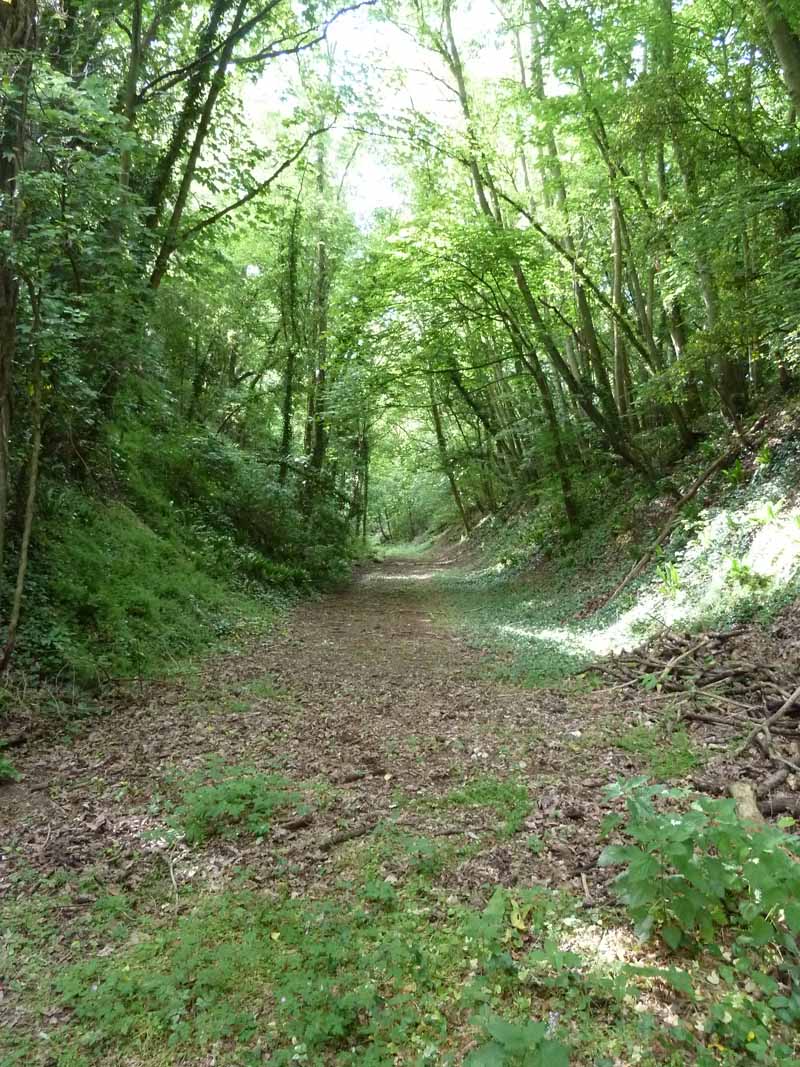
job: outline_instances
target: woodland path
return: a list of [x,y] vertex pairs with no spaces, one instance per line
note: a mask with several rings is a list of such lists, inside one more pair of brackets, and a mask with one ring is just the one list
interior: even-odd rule
[[[220,888],[243,866],[251,883],[264,886],[287,880],[296,892],[322,888],[350,849],[362,847],[376,828],[391,824],[428,838],[445,837],[470,848],[441,877],[454,892],[478,903],[495,885],[545,884],[602,897],[607,873],[597,869],[599,802],[603,784],[632,771],[625,754],[611,747],[613,710],[602,695],[523,689],[492,678],[493,655],[475,649],[444,619],[444,605],[434,577],[453,564],[445,560],[401,560],[367,568],[343,591],[301,604],[269,635],[239,653],[216,657],[194,677],[147,686],[123,699],[71,739],[39,740],[14,755],[25,780],[3,788],[1,824],[6,856],[0,872],[0,893],[13,887],[14,870],[30,867],[45,876],[59,870],[79,879],[89,873],[98,884],[132,888],[158,871],[181,888]],[[268,842],[241,837],[192,847],[155,840],[174,778],[201,768],[209,757],[285,776],[303,793],[305,804],[274,827]],[[530,794],[511,831],[507,822],[520,786]],[[458,790],[477,780],[478,794],[458,801]]]

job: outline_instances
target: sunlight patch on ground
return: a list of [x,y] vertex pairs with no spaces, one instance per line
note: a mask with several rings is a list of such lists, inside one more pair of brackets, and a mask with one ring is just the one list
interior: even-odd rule
[[410,574],[395,574],[381,573],[366,575],[363,580],[367,582],[374,581],[399,582],[422,581],[430,580],[435,577],[440,572],[434,571]]
[[618,926],[606,926],[596,923],[586,923],[576,916],[565,919],[563,924],[569,928],[569,933],[560,938],[560,948],[578,953],[589,963],[594,966],[617,963],[644,964],[642,942],[637,939],[630,928]]
[[[632,649],[663,628],[690,627],[704,618],[723,611],[734,615],[747,599],[767,597],[783,588],[800,570],[800,507],[788,508],[783,501],[762,492],[738,507],[702,513],[693,524],[690,540],[671,562],[655,563],[653,576],[640,592],[635,603],[607,625],[592,628],[570,627],[539,627],[508,623],[497,626],[499,635],[547,642],[575,652],[600,656]],[[533,600],[525,606],[534,611],[540,604]]]

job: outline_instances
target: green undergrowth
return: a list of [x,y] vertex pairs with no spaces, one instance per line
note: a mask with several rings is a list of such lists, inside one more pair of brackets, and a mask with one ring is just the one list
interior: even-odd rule
[[[607,790],[602,864],[616,869],[615,891],[623,909],[590,908],[567,893],[542,887],[482,888],[480,905],[458,890],[457,870],[466,858],[503,842],[529,808],[524,787],[480,777],[443,797],[443,805],[488,808],[511,819],[470,838],[429,836],[385,821],[366,837],[341,845],[313,885],[280,880],[255,889],[256,868],[238,867],[216,891],[176,874],[169,856],[177,839],[161,841],[130,887],[114,883],[103,870],[65,868],[45,878],[24,869],[14,876],[2,905],[0,979],[17,1023],[0,1031],[0,1063],[80,1067],[157,1066],[212,1060],[226,1067],[303,1064],[324,1067],[613,1067],[621,1062],[651,1067],[797,1067],[800,963],[796,940],[800,927],[800,850],[790,825],[758,829],[741,822],[732,801],[716,801],[634,779]],[[246,833],[269,843],[270,823],[286,806],[298,807],[299,785],[216,763],[173,782],[174,801],[162,806],[169,825],[190,850],[189,867],[202,870],[209,845]],[[110,843],[105,861],[123,865],[131,854]]]
[[[367,847],[353,871],[333,878],[323,896],[293,895],[288,886],[259,891],[234,886],[214,894],[183,888],[175,901],[152,880],[135,893],[103,888],[85,877],[80,887],[55,881],[4,906],[4,943],[8,997],[24,1005],[19,1024],[0,1033],[1,1062],[88,1067],[134,1063],[147,1067],[212,1059],[229,1067],[271,1064],[479,1067],[612,1067],[617,1063],[709,1067],[787,1067],[795,1063],[791,1034],[798,1007],[780,980],[760,971],[751,951],[732,959],[725,949],[706,959],[677,948],[655,953],[634,940],[610,913],[588,912],[570,896],[542,889],[494,890],[483,907],[471,907],[435,884],[437,870],[415,860],[401,880],[380,875],[381,857],[399,839],[390,833],[385,843]],[[77,890],[98,894],[89,911],[74,908]],[[424,856],[420,838],[405,837],[406,856]]]
[[472,781],[446,795],[441,802],[445,806],[476,808],[489,808],[498,816],[502,817],[502,836],[511,836],[520,830],[532,807],[530,795],[526,786],[516,783],[488,777],[483,777]]
[[703,764],[705,756],[692,739],[687,731],[673,715],[665,714],[658,722],[635,725],[623,730],[614,739],[615,746],[639,758],[647,774],[659,781],[672,781],[685,778],[689,773]]
[[67,528],[45,523],[38,542],[28,585],[26,610],[15,665],[23,671],[59,675],[64,681],[87,687],[111,678],[132,678],[178,664],[205,648],[220,644],[249,627],[267,627],[280,607],[280,597],[248,595],[205,570],[177,531],[157,533],[123,503],[106,504],[75,496],[71,502],[73,509]]
[[572,558],[547,561],[538,567],[534,578],[524,573],[491,567],[475,571],[453,570],[437,574],[432,580],[440,593],[447,618],[465,630],[475,644],[490,647],[499,654],[493,664],[492,673],[500,679],[531,687],[559,684],[596,659],[576,640],[572,640],[571,627],[577,632],[581,627],[575,623],[575,616],[596,592],[596,576]]
[[172,780],[171,787],[178,797],[172,806],[169,823],[173,831],[183,835],[190,844],[201,843],[213,837],[234,837],[244,830],[258,838],[269,834],[274,817],[283,810],[297,807],[302,795],[292,789],[289,782],[281,776],[261,773],[252,768],[229,766],[217,758],[207,761],[206,765],[185,777]]
[[424,559],[435,546],[435,538],[425,538],[416,541],[391,543],[379,545],[377,549],[378,555],[385,560],[409,560]]
[[146,426],[113,428],[101,454],[108,483],[102,488],[48,473],[42,482],[14,668],[32,680],[58,679],[61,684],[91,687],[110,679],[143,677],[166,671],[201,651],[224,644],[241,632],[262,631],[297,597],[344,581],[359,550],[344,518],[324,493],[301,506],[299,490],[278,484],[276,467],[233,443],[200,428],[161,432]]

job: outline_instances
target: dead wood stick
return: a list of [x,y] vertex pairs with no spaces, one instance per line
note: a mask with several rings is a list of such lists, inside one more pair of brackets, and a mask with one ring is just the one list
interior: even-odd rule
[[587,878],[585,872],[581,872],[580,875],[581,882],[584,893],[584,902],[587,904],[591,904],[592,900]]
[[772,771],[771,775],[755,787],[755,795],[758,797],[764,797],[774,789],[775,785],[781,785],[789,776],[789,768],[785,766]]
[[715,460],[692,484],[671,509],[667,521],[654,541],[645,553],[606,599],[602,606],[607,605],[633,580],[642,573],[660,546],[666,541],[673,529],[680,512],[696,495],[702,486],[722,468],[735,459],[747,445],[751,443],[748,439],[765,425],[766,417],[761,415],[744,434],[741,441]]
[[741,720],[734,719],[728,720],[711,715],[704,714],[700,712],[685,712],[682,717],[690,721],[695,721],[715,725],[719,725],[727,727],[731,729],[737,729],[741,724]]
[[313,822],[313,814],[307,813],[279,823],[279,828],[286,831],[295,831],[310,826]]
[[796,773],[800,774],[800,765],[789,760],[777,753],[772,753],[772,759],[783,764],[791,770],[792,770]]
[[399,821],[394,825],[403,830],[411,830],[434,837],[445,837],[463,835],[467,835],[471,833],[478,833],[489,832],[497,828],[483,824],[472,826],[453,827],[435,830],[409,823]]
[[789,795],[781,794],[766,798],[760,802],[758,806],[762,815],[772,815],[786,813],[793,815],[800,815],[800,797],[796,795]]
[[782,766],[775,771],[760,783],[756,788],[756,796],[762,797],[770,793],[776,786],[782,784],[788,777],[790,769],[786,766]]
[[756,726],[737,749],[734,754],[737,757],[743,753],[753,742],[760,732],[766,732],[768,736],[770,727],[787,713],[800,696],[800,686],[798,686],[781,706],[780,708]]
[[340,844],[365,836],[370,833],[378,826],[378,822],[376,821],[335,833],[324,841],[318,846],[321,851],[328,851]]
[[729,705],[745,710],[743,711],[752,712],[758,709],[756,705],[748,704],[736,700],[728,696],[723,696],[710,692],[706,690],[700,695],[702,700],[708,700],[718,705]]
[[709,638],[705,637],[688,648],[680,654],[675,656],[669,661],[660,674],[658,678],[657,684],[661,685],[677,665],[709,644]]

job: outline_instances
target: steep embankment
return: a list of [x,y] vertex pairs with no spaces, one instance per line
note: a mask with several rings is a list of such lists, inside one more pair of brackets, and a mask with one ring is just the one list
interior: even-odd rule
[[[446,580],[464,621],[480,642],[489,641],[506,653],[511,671],[523,682],[555,681],[605,656],[640,647],[666,630],[716,629],[751,620],[767,622],[800,595],[800,452],[796,422],[788,416],[778,416],[755,450],[745,451],[679,513],[670,535],[639,576],[614,597],[612,592],[658,534],[674,503],[668,496],[654,499],[609,489],[605,507],[597,511],[596,522],[576,543],[563,545],[545,560],[543,551],[552,539],[537,526],[536,516],[479,531],[474,540],[481,550],[479,559]],[[699,453],[679,472],[687,485],[709,460]]]

